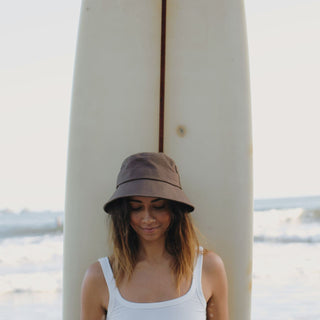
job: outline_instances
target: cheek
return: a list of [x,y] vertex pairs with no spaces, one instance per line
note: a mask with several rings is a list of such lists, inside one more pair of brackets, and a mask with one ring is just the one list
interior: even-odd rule
[[132,227],[138,223],[139,221],[139,217],[138,219],[137,215],[132,215],[131,213],[130,217],[129,222]]
[[161,220],[162,223],[167,225],[169,226],[171,222],[171,214],[169,213],[167,213],[163,215],[160,220]]

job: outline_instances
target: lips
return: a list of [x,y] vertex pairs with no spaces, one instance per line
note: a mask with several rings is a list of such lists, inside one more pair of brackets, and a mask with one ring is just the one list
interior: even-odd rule
[[157,229],[160,227],[158,226],[154,227],[141,228],[143,232],[148,233],[152,233]]

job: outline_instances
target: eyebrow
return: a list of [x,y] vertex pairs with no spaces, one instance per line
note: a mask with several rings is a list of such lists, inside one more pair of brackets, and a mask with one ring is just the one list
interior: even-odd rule
[[[165,200],[161,198],[157,198],[151,201],[151,203],[153,203],[158,201]],[[142,201],[133,199],[130,199],[129,202],[133,202],[142,203]]]

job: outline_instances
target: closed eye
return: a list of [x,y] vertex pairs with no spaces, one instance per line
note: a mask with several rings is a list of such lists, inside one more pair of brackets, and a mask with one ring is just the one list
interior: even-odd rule
[[142,209],[142,207],[141,206],[137,207],[130,206],[130,210],[133,211],[138,211]]
[[159,210],[163,209],[167,206],[163,205],[161,206],[154,206],[154,209]]

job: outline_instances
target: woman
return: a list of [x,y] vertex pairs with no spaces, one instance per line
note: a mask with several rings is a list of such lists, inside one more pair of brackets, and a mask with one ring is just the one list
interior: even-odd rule
[[117,189],[103,208],[111,217],[113,248],[113,256],[103,258],[89,267],[83,281],[81,299],[81,320],[136,320],[203,320],[207,319],[228,320],[227,281],[224,266],[219,256],[213,252],[204,250],[200,247],[190,215],[194,208],[181,188],[179,175],[174,161],[163,153],[140,153],[128,157],[123,163],[117,181]]

